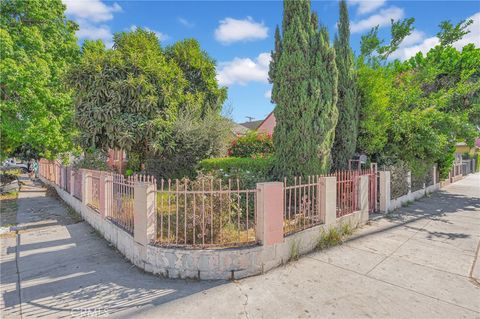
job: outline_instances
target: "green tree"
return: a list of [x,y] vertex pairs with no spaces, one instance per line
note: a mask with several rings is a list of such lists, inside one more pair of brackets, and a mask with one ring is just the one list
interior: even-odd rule
[[202,117],[211,111],[218,112],[222,109],[223,104],[227,97],[227,89],[219,87],[216,77],[215,62],[206,52],[202,50],[197,40],[193,39],[187,39],[176,43],[166,49],[166,56],[174,61],[180,67],[187,82],[187,84],[184,89],[184,101],[181,106],[183,110],[187,110],[191,113],[195,108],[199,108],[197,111]]
[[352,158],[355,152],[358,132],[358,102],[354,60],[353,53],[350,46],[350,32],[348,12],[346,1],[342,0],[340,3],[340,17],[338,25],[338,35],[335,37],[334,46],[336,54],[336,63],[338,70],[338,99],[337,106],[339,114],[338,121],[335,132],[335,139],[332,150],[332,167],[335,169],[345,169],[348,165],[348,160]]
[[282,35],[277,34],[275,48],[270,76],[273,83],[272,100],[277,104],[274,111],[277,123],[273,136],[276,156],[276,166],[277,174],[292,175],[316,174],[323,169],[327,169],[329,164],[331,146],[333,142],[334,130],[338,116],[336,108],[337,92],[337,70],[335,64],[335,53],[326,40],[324,32],[314,28],[319,22],[312,22],[312,14],[310,8],[310,1],[305,0],[299,1],[285,0],[282,27]]
[[[433,48],[425,55],[420,53],[404,62],[384,60],[384,63],[364,63],[364,56],[360,57],[358,63],[358,74],[362,105],[358,149],[368,154],[372,160],[382,163],[404,162],[414,172],[437,162],[443,176],[447,175],[453,160],[453,151],[456,141],[465,141],[471,145],[478,134],[480,107],[480,50],[472,44],[465,45],[461,51],[452,47],[452,41],[440,39],[440,44]],[[446,39],[461,39],[460,35],[446,24],[441,24],[442,31],[438,34],[445,34]],[[362,43],[363,48],[369,47],[375,37],[367,37],[368,42]],[[410,26],[403,25],[398,27],[401,31],[396,33],[402,35]],[[456,31],[464,30],[459,26]]]
[[[188,118],[208,118],[212,120],[219,115],[221,105],[226,97],[226,90],[218,88],[214,73],[215,67],[214,61],[201,49],[195,40],[186,40],[163,51],[155,33],[140,29],[130,32],[115,33],[113,49],[106,49],[101,42],[86,41],[83,46],[81,62],[69,73],[69,83],[75,90],[76,121],[80,131],[80,143],[83,148],[106,150],[110,148],[118,148],[127,151],[130,157],[138,159],[138,163],[145,163],[147,159],[158,158],[172,158],[172,154],[184,140],[178,127],[179,114],[188,114]],[[210,148],[201,146],[190,158],[206,157],[213,153]],[[224,135],[200,135],[198,139]],[[201,125],[197,123],[191,128],[200,132],[209,132],[194,128]],[[190,165],[197,164],[192,161]]]
[[75,119],[80,132],[79,142],[84,149],[100,149],[105,151],[111,148],[119,148],[138,155],[143,161],[149,153],[162,150],[168,143],[172,125],[175,120],[178,108],[181,103],[186,82],[179,67],[171,60],[166,58],[154,33],[139,29],[133,32],[125,32],[114,34],[114,48],[107,50],[100,41],[95,42],[85,41],[82,50],[82,61],[69,73],[69,83],[75,90]]
[[378,38],[378,31],[379,27],[378,25],[374,27],[365,35],[361,36],[361,53],[360,58],[362,62],[367,63],[372,66],[378,66],[385,63],[387,59],[393,52],[397,50],[399,46],[406,37],[409,36],[414,29],[413,24],[415,20],[412,18],[405,18],[407,19],[397,21],[391,20],[391,39],[389,43],[384,45],[384,41]]
[[71,150],[73,146],[72,138],[75,134],[73,119],[74,110],[72,100],[72,92],[63,85],[63,78],[70,65],[78,59],[80,53],[75,33],[79,26],[65,18],[65,7],[60,0],[5,0],[0,2],[0,73],[0,114],[1,118],[0,131],[2,141],[0,149],[0,157],[10,156],[19,149],[26,152],[50,158],[60,153]]

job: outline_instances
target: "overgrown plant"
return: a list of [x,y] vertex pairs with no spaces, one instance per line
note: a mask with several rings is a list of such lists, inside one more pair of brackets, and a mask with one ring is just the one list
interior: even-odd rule
[[290,252],[289,261],[294,261],[298,260],[300,256],[300,252],[299,248],[300,244],[300,241],[295,239],[295,240],[292,241],[290,248]]
[[255,132],[257,131],[250,131],[244,136],[239,137],[231,142],[230,148],[228,150],[228,155],[235,157],[268,157],[272,155],[274,151],[272,136],[270,134]]
[[320,250],[325,249],[332,246],[341,245],[347,237],[353,234],[354,229],[352,225],[348,223],[344,223],[338,227],[331,227],[325,230],[322,229],[318,240],[316,248]]

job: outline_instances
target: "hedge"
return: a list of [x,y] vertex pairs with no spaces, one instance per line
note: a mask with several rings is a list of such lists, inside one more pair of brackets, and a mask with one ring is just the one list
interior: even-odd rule
[[199,164],[199,169],[207,171],[215,170],[219,170],[230,171],[233,169],[237,169],[249,171],[267,171],[273,168],[273,158],[254,158],[232,157],[225,157],[223,158],[214,158],[202,160]]
[[250,131],[245,136],[239,137],[235,140],[233,140],[230,147],[228,151],[229,156],[236,157],[253,157],[257,155],[264,156],[271,156],[274,151],[272,138],[271,134],[259,133],[255,131]]
[[205,173],[212,174],[219,178],[226,179],[236,179],[238,178],[244,187],[254,187],[256,183],[261,182],[272,181],[274,178],[273,174],[274,162],[274,157],[264,158],[250,158],[228,157],[223,158],[215,158],[202,160],[198,166],[198,171]]

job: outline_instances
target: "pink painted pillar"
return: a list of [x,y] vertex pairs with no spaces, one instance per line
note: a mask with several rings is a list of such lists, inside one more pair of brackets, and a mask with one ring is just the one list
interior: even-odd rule
[[155,185],[151,183],[137,182],[134,187],[134,203],[133,207],[134,215],[134,240],[143,246],[147,245],[156,239],[156,190]]
[[112,203],[111,203],[113,187],[112,182],[112,177],[109,173],[105,172],[101,172],[100,176],[99,189],[99,211],[102,218],[105,218],[111,214],[109,210],[111,207]]
[[258,241],[265,245],[271,245],[283,242],[284,238],[283,227],[284,201],[284,197],[283,182],[269,182],[267,183],[257,183],[257,212],[256,235]]
[[318,205],[320,213],[320,217],[322,221],[325,225],[332,225],[336,223],[336,214],[337,204],[336,200],[337,194],[337,176],[329,176],[327,177],[320,177],[318,184],[318,192],[321,196],[318,196]]

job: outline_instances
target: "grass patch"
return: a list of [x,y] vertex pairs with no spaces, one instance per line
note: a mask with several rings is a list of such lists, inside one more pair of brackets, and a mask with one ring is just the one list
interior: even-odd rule
[[13,226],[17,224],[16,219],[17,210],[18,206],[17,202],[18,192],[13,192],[0,195],[0,227],[8,227]]
[[343,244],[346,238],[352,235],[354,231],[354,227],[350,224],[343,224],[338,227],[332,227],[326,230],[322,230],[317,244],[317,249],[320,250],[328,248],[334,246]]
[[294,261],[298,260],[300,255],[299,250],[299,241],[295,240],[294,240],[291,245],[290,250],[290,254],[289,261]]
[[413,201],[412,200],[408,200],[408,201],[402,204],[402,207],[407,207],[411,205],[412,203],[413,205]]

